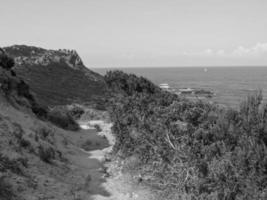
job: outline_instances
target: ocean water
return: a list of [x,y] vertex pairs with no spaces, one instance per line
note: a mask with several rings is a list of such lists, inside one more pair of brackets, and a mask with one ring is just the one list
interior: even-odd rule
[[[262,90],[265,102],[267,99],[267,67],[213,67],[207,68],[207,71],[205,72],[204,68],[199,67],[169,68],[116,68],[123,71],[129,73],[133,73],[145,77],[149,79],[156,84],[164,83],[168,83],[171,87],[178,88],[201,88],[211,90],[217,95],[211,99],[215,102],[234,107],[237,107],[240,103],[240,102],[246,98],[246,96],[258,90]],[[115,68],[103,68],[99,69],[92,69],[100,74],[104,74],[110,70],[114,70]]]

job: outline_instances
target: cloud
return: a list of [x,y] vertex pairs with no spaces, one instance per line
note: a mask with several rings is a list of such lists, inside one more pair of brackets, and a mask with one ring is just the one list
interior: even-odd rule
[[183,55],[190,56],[223,56],[225,55],[225,51],[222,49],[218,50],[214,50],[209,48],[205,50],[200,52],[196,52],[192,53],[184,52]]
[[217,51],[216,54],[216,55],[220,56],[224,56],[225,55],[225,51],[222,49],[221,49]]
[[207,49],[205,50],[204,50],[202,54],[204,55],[211,56],[209,55],[214,55],[214,51],[211,49]]
[[267,56],[267,43],[257,43],[257,44],[251,47],[248,47],[240,46],[236,48],[232,51],[229,51],[227,52],[223,49],[216,50],[212,49],[209,48],[203,51],[195,52],[184,52],[183,55],[186,56],[202,56],[225,57],[258,57],[266,54]]
[[248,48],[241,46],[240,46],[234,50],[232,54],[235,56],[260,56],[266,53],[267,53],[267,43],[259,43],[254,46],[249,48]]

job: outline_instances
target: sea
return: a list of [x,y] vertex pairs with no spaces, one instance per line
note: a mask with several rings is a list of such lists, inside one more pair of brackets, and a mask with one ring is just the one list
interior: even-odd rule
[[162,83],[166,83],[173,88],[195,88],[213,91],[215,95],[212,99],[213,102],[233,107],[238,107],[243,100],[249,95],[252,94],[258,90],[262,90],[263,96],[263,101],[267,103],[267,67],[151,67],[143,68],[140,67],[136,68],[95,68],[93,70],[103,75],[108,71],[113,70],[121,70],[128,73],[132,73],[146,78],[158,85]]

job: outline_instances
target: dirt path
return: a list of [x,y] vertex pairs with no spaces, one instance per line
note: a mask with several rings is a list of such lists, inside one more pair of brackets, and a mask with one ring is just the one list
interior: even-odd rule
[[113,146],[115,142],[115,138],[112,136],[111,131],[112,124],[101,120],[93,120],[95,121],[81,122],[79,123],[81,128],[85,130],[92,129],[96,124],[103,130],[99,132],[98,135],[104,137],[108,140],[110,146],[106,148],[102,149],[94,150],[88,152],[90,160],[98,160],[103,165],[102,168],[103,168],[102,173],[97,173],[96,176],[102,176],[100,177],[94,177],[98,179],[104,178],[104,181],[101,182],[101,188],[107,192],[103,193],[105,194],[97,193],[91,197],[95,200],[150,200],[154,199],[151,191],[131,182],[130,177],[127,177],[127,175],[121,173],[120,169],[117,167],[116,163],[112,162],[105,163],[105,158],[108,153],[111,152]]

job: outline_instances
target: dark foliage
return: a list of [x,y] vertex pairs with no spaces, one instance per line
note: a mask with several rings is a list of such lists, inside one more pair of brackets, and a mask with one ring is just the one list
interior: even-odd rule
[[56,157],[56,153],[54,149],[55,148],[50,147],[52,146],[46,145],[42,144],[44,145],[40,145],[39,148],[39,155],[42,161],[43,160],[44,162],[51,163]]
[[57,126],[63,128],[63,129],[72,130],[74,131],[79,130],[79,126],[69,113],[67,110],[60,108],[55,108],[51,110],[50,110],[47,115],[48,120],[50,121]]
[[15,63],[13,59],[14,58],[9,57],[5,52],[4,50],[0,48],[0,66],[5,69],[10,70],[13,66],[14,68]]
[[[94,97],[105,97],[106,87],[102,76],[90,70],[83,65],[81,60],[76,58],[80,57],[76,54],[63,55],[61,51],[48,50],[36,47],[21,45],[17,45],[4,48],[7,54],[19,61],[13,69],[17,76],[25,80],[25,81],[31,88],[34,93],[36,99],[39,104],[47,106],[68,105],[74,103],[81,103],[95,101]],[[69,65],[75,63],[79,65],[79,67],[73,67]],[[45,57],[45,60],[41,59]]]
[[36,94],[37,101],[43,105],[49,106],[62,105],[70,104],[74,102],[82,102],[91,101],[95,96],[99,96],[104,95],[105,91],[105,87],[102,81],[95,81],[91,80],[82,72],[71,68],[64,63],[51,63],[47,66],[37,65],[33,65],[17,68],[16,69],[17,76],[24,78],[31,87],[32,91]]
[[40,104],[34,103],[32,106],[32,110],[34,114],[37,114],[35,115],[42,119],[47,119],[47,114],[48,112],[46,107],[42,106],[38,105]]
[[[108,85],[112,91],[118,91],[110,100],[110,113],[114,124],[113,132],[116,137],[116,143],[114,147],[114,152],[118,152],[126,158],[134,155],[140,159],[140,173],[151,178],[147,182],[152,186],[161,189],[176,199],[212,199],[221,200],[244,199],[266,199],[267,193],[267,106],[262,103],[262,96],[260,92],[247,98],[241,105],[239,110],[230,109],[203,102],[193,102],[162,91],[153,92],[149,88],[153,88],[150,83],[144,81],[134,76],[135,84],[128,80],[130,76],[121,72],[109,73]],[[145,88],[136,90],[136,85],[141,85]]]
[[26,167],[28,162],[26,158],[21,157],[15,158],[11,158],[7,156],[0,154],[0,172],[10,171],[15,173],[18,174],[23,174],[23,168]]
[[132,95],[135,93],[141,93],[154,94],[160,91],[160,89],[151,82],[145,78],[141,77],[140,78],[133,74],[127,74],[121,71],[108,71],[104,78],[110,89],[114,92],[116,92],[128,95]]
[[[79,128],[78,124],[74,120],[70,114],[76,115],[80,115],[83,111],[77,109],[72,111],[72,113],[65,112],[64,110],[60,110],[54,109],[48,112],[48,108],[38,103],[37,102],[31,92],[28,84],[23,80],[17,77],[16,77],[15,73],[11,74],[6,66],[6,62],[5,60],[7,56],[3,50],[3,53],[0,49],[0,61],[0,65],[4,68],[0,72],[0,88],[8,99],[10,103],[14,105],[18,104],[21,106],[31,109],[34,114],[38,117],[43,120],[48,120],[60,127],[65,129],[72,130],[78,130]],[[3,62],[1,59],[4,59]]]
[[34,99],[31,93],[30,92],[29,86],[22,80],[21,79],[17,85],[17,92],[19,96],[22,96],[30,100],[30,101],[34,101]]
[[74,118],[72,119],[79,119],[80,118],[83,113],[84,115],[84,111],[81,107],[75,106],[74,107],[70,109],[68,113],[70,113],[68,114]]
[[0,174],[0,199],[3,200],[11,200],[16,199],[15,195],[14,194],[14,190],[13,192],[12,186],[11,184],[7,182],[6,177]]

